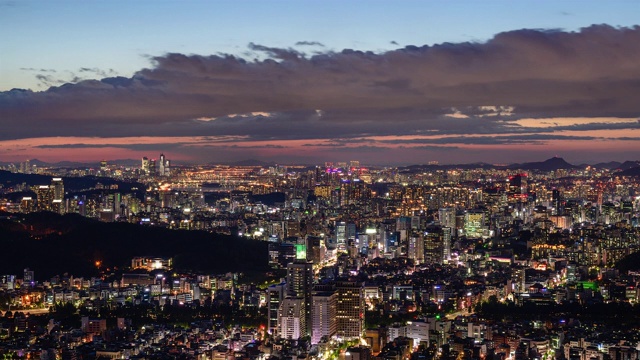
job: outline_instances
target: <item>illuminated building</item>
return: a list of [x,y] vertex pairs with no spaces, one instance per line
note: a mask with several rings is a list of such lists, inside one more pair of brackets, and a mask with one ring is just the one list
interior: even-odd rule
[[464,222],[464,227],[465,233],[467,237],[478,238],[483,236],[485,228],[485,215],[483,211],[479,210],[470,210],[465,213]]
[[268,310],[267,314],[268,318],[267,331],[273,335],[277,335],[278,331],[279,314],[280,306],[284,298],[286,284],[278,284],[269,286],[267,290],[267,306]]
[[451,228],[436,226],[429,226],[424,233],[424,243],[423,247],[424,253],[424,259],[425,263],[440,263],[438,264],[446,263],[450,259],[451,243]]
[[52,178],[51,188],[53,193],[52,206],[51,211],[61,214],[64,214],[66,211],[64,200],[64,184],[62,178]]
[[307,336],[306,333],[305,312],[304,299],[295,297],[287,297],[281,302],[279,310],[278,335],[286,339],[297,339],[301,337]]
[[364,315],[365,307],[364,288],[362,283],[355,281],[338,281],[336,284],[337,295],[336,318],[336,332],[338,337],[345,339],[358,338],[362,335],[364,328]]
[[23,213],[29,213],[33,211],[34,209],[34,203],[32,197],[23,197],[20,204],[20,211]]
[[455,208],[451,207],[446,207],[448,208],[440,208],[438,212],[440,224],[444,227],[455,228],[456,224],[456,212]]
[[159,169],[158,175],[163,176],[165,175],[165,158],[164,154],[160,154]]
[[336,314],[337,296],[334,291],[321,291],[313,293],[312,302],[311,337],[311,344],[318,344],[323,336],[333,337],[336,333]]
[[131,268],[134,269],[144,269],[148,271],[163,269],[164,270],[168,270],[172,268],[172,258],[161,258],[139,257],[135,257],[132,259]]
[[143,157],[141,161],[141,169],[144,173],[149,174],[150,172],[150,161],[147,157]]
[[64,184],[62,178],[54,178],[53,177],[51,186],[53,187],[53,191],[54,195],[53,199],[56,200],[63,200],[64,198]]
[[298,259],[292,263],[287,265],[287,276],[286,280],[287,286],[286,296],[291,297],[299,298],[303,299],[302,307],[304,312],[305,327],[303,330],[304,336],[310,335],[311,315],[311,305],[313,281],[313,272],[312,263],[299,258],[303,256],[306,258],[306,250],[303,245],[300,250],[301,254],[298,257],[298,249],[296,252]]
[[54,193],[53,189],[48,185],[39,185],[35,190],[37,197],[37,211],[51,211],[54,197]]
[[509,198],[521,201],[526,201],[528,192],[527,179],[527,174],[517,174],[508,178],[508,196]]

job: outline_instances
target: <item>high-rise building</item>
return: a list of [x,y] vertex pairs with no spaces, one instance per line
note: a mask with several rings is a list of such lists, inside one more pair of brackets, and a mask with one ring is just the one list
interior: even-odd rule
[[287,276],[286,280],[287,288],[286,294],[288,297],[303,298],[303,310],[305,314],[305,327],[303,331],[306,336],[311,334],[311,304],[313,285],[313,272],[312,263],[305,260],[297,260],[287,265]]
[[444,227],[455,228],[456,222],[456,212],[455,208],[451,207],[446,207],[448,208],[440,208],[438,212],[440,224]]
[[54,178],[53,177],[51,186],[53,187],[53,195],[54,195],[53,199],[56,200],[63,200],[64,198],[64,186],[62,178]]
[[331,337],[336,334],[336,317],[337,295],[333,289],[322,289],[313,293],[312,300],[312,309],[311,313],[312,317],[311,324],[311,344],[318,344],[323,336]]
[[160,176],[164,176],[165,174],[165,156],[164,154],[160,154],[159,167],[159,174]]
[[36,282],[35,281],[34,271],[29,269],[30,268],[25,268],[23,274],[23,283],[29,286],[33,285],[32,283]]
[[278,331],[278,327],[279,315],[280,306],[285,297],[285,284],[279,284],[275,285],[268,286],[267,295],[268,319],[267,330],[270,334],[277,335]]
[[363,283],[355,281],[338,281],[336,284],[337,303],[336,308],[336,332],[338,337],[345,339],[360,338],[364,329],[364,319],[365,303]]
[[64,186],[62,178],[53,178],[52,181],[51,186],[53,193],[52,207],[52,211],[61,214],[65,214],[66,210],[64,199]]
[[304,298],[292,297],[286,297],[282,302],[279,309],[278,324],[278,333],[282,338],[289,339],[298,339],[302,337],[307,336],[305,331],[306,327],[305,319]]
[[451,257],[451,228],[438,226],[430,226],[425,229],[423,251],[424,249],[424,259],[425,263],[439,263],[437,264],[447,263]]
[[54,197],[54,191],[52,187],[48,185],[41,185],[34,189],[37,196],[37,211],[51,211]]
[[149,160],[147,157],[143,157],[141,161],[141,169],[143,173],[149,174],[150,172],[149,164],[150,164]]
[[20,211],[23,213],[29,213],[33,211],[34,207],[33,201],[32,197],[23,197],[20,204]]
[[508,194],[510,198],[515,199],[522,200],[526,200],[528,191],[527,178],[527,174],[517,174],[509,177],[508,182]]

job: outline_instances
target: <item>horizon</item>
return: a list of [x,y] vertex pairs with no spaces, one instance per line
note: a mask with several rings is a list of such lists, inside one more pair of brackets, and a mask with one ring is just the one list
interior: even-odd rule
[[92,3],[0,0],[0,33],[4,34],[0,94],[0,162],[21,162],[33,157],[46,162],[97,162],[104,158],[140,158],[150,153],[171,153],[174,161],[189,163],[231,163],[251,159],[279,163],[312,163],[349,161],[396,166],[437,161],[443,164],[532,162],[558,155],[575,164],[640,159],[640,87],[640,27],[633,14],[640,13],[640,2],[608,2],[554,3],[493,1],[482,5],[466,0],[443,3],[373,1],[364,12],[358,2],[298,3],[284,0],[279,7],[252,0],[239,5],[235,3],[165,2],[155,7],[146,2]]
[[[461,166],[480,165],[498,167],[506,167],[516,165],[524,165],[536,163],[545,163],[557,159],[561,160],[573,166],[579,166],[586,165],[591,166],[599,164],[619,163],[620,164],[631,162],[639,163],[640,160],[615,160],[595,162],[572,162],[568,161],[561,156],[554,156],[543,160],[530,161],[526,162],[506,163],[473,162],[465,163],[442,163],[438,162],[432,163],[413,163],[400,165],[367,163],[361,163],[361,167],[400,167],[423,166]],[[270,161],[265,161],[254,159],[245,159],[240,161],[228,162],[191,163],[187,162],[179,163],[172,162],[172,167],[195,166],[251,166],[255,167],[262,166],[278,165],[287,166],[317,166],[333,162],[309,163],[281,163]],[[99,166],[99,161],[106,161],[108,165],[129,166],[122,164],[127,162],[132,163],[139,163],[141,159],[102,159],[97,162],[89,161],[85,162],[81,161],[67,161],[49,162],[34,158],[19,162],[10,162],[0,161],[0,165],[3,164],[7,165],[12,164],[14,165],[29,162],[47,164],[44,166],[59,166],[63,168],[73,165],[90,165],[94,163]],[[157,160],[153,156],[148,159]],[[168,161],[173,159],[167,157]]]

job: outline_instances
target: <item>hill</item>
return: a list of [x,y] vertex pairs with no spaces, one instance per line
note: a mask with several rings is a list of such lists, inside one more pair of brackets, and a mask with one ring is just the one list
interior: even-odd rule
[[541,162],[532,162],[517,164],[511,164],[506,168],[515,170],[517,169],[524,170],[554,171],[561,169],[577,169],[578,167],[566,162],[563,158],[559,157],[554,157]]
[[616,262],[615,268],[619,270],[620,272],[625,274],[629,271],[635,271],[640,270],[640,251],[629,254],[621,259],[617,264]]
[[131,257],[142,256],[173,257],[176,270],[192,270],[197,272],[218,273],[233,271],[264,271],[268,270],[267,243],[232,236],[213,234],[203,231],[172,230],[126,223],[105,223],[71,214],[63,216],[51,213],[14,214],[15,219],[0,219],[0,274],[20,274],[24,268],[28,267],[35,271],[38,280],[67,272],[76,276],[90,276],[98,274],[94,261],[101,261],[104,267],[114,267],[122,268],[130,265]]
[[616,175],[625,176],[640,176],[640,166],[638,167],[629,168],[627,169],[616,173]]
[[[90,176],[82,177],[62,177],[66,192],[81,192],[91,188],[95,188],[96,184],[100,183],[106,186],[117,185],[119,191],[124,192],[144,192],[146,187],[143,183],[121,181],[113,178]],[[0,185],[7,187],[11,187],[17,184],[25,183],[30,186],[39,185],[47,185],[51,184],[53,176],[49,175],[14,173],[0,169]]]

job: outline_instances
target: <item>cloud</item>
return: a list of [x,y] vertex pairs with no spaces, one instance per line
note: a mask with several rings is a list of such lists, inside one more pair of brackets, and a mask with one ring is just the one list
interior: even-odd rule
[[53,73],[58,72],[54,69],[47,69],[39,68],[41,69],[35,68],[21,68],[19,69],[25,71],[42,72],[48,72]]
[[113,76],[117,73],[112,69],[104,70],[97,68],[95,68],[81,67],[78,71],[82,73],[91,73],[100,77],[104,77]]
[[[77,73],[102,77],[97,80],[84,80],[74,75],[68,84],[43,72],[35,75],[48,90],[39,92],[14,90],[0,93],[0,140],[53,136],[93,136],[110,137],[133,136],[243,136],[249,140],[348,139],[369,136],[441,135],[462,143],[478,142],[506,144],[541,142],[549,139],[526,137],[541,130],[518,123],[519,119],[590,118],[637,118],[640,112],[640,27],[618,28],[605,25],[595,25],[576,32],[525,29],[501,33],[486,42],[445,43],[432,46],[409,46],[381,53],[345,49],[339,52],[325,51],[311,55],[289,48],[278,48],[252,43],[248,47],[250,54],[247,58],[226,54],[202,56],[173,53],[151,57],[152,65],[129,77],[111,77],[112,71],[82,67]],[[638,129],[639,123],[604,121],[598,123],[545,125],[548,131],[596,131],[612,129]],[[463,141],[462,136],[483,134],[500,138]],[[310,46],[310,41],[295,44]]]
[[325,45],[317,41],[299,41],[294,44],[297,46],[315,46],[324,47]]

